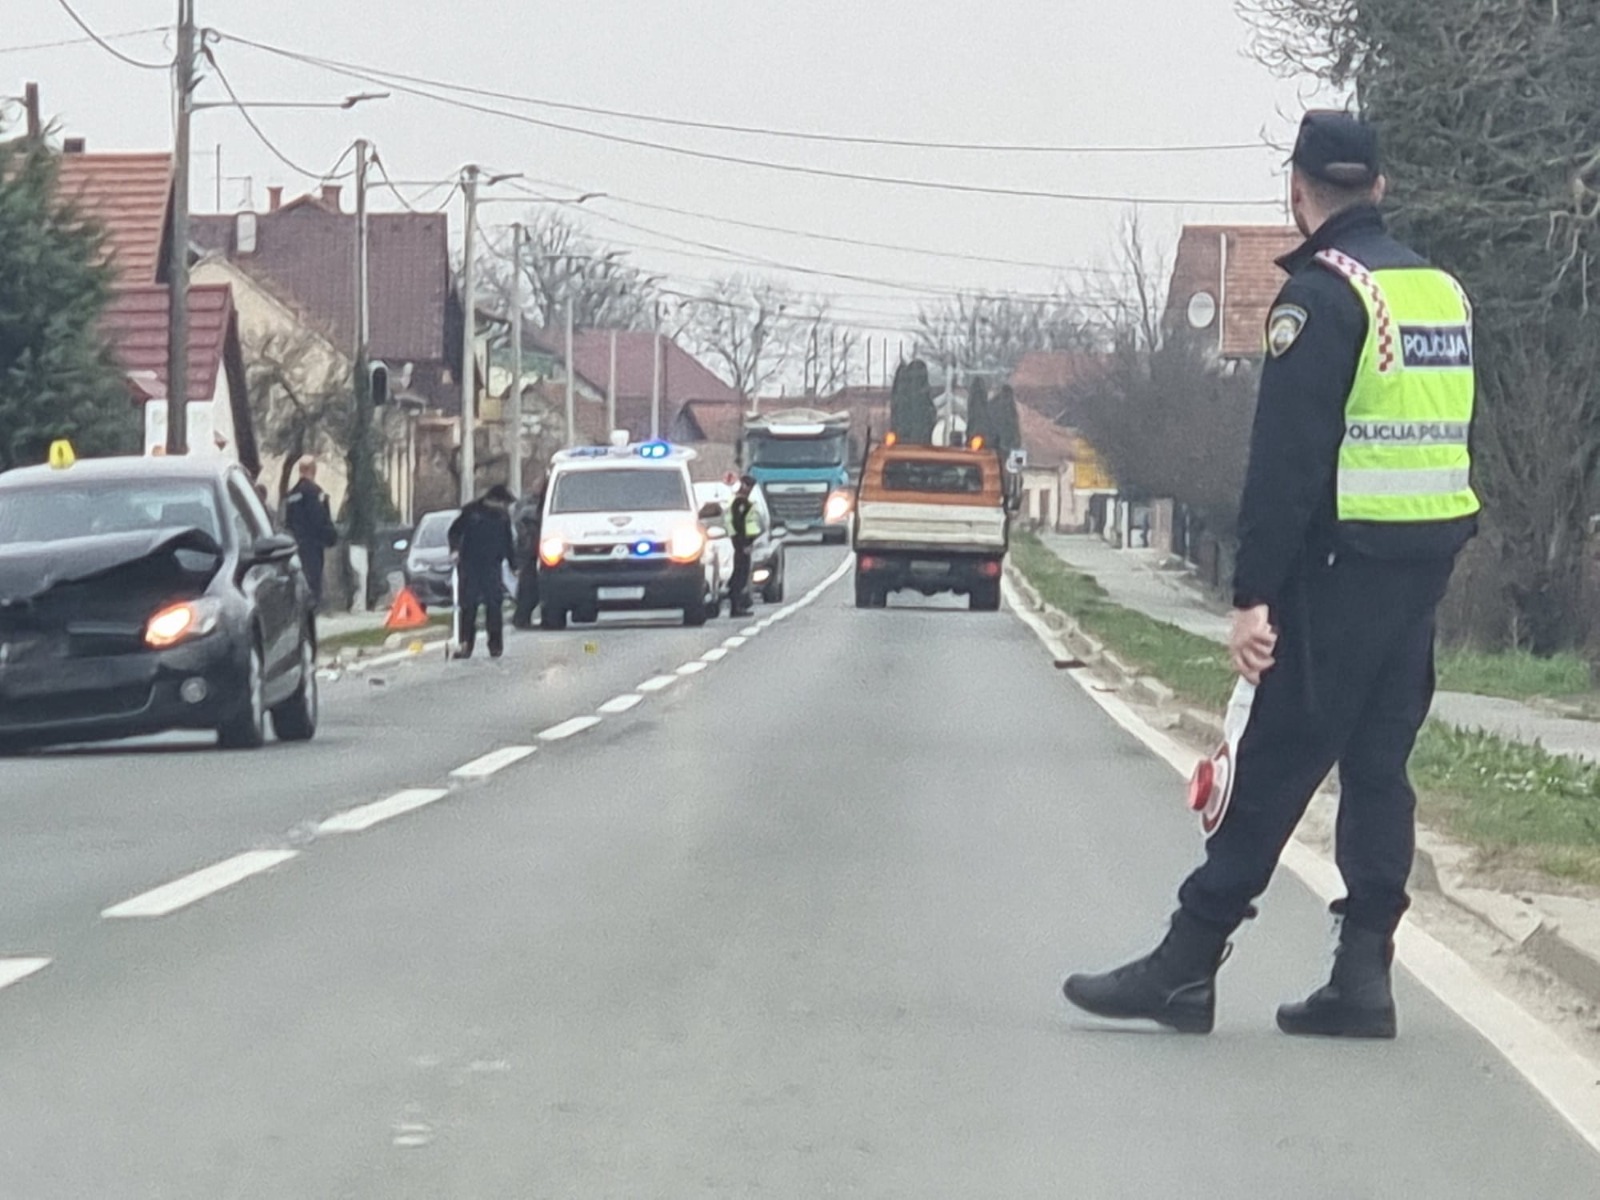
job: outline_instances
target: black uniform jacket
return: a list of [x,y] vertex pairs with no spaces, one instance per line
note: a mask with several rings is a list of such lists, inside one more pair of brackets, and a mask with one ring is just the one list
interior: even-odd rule
[[1265,359],[1238,524],[1239,544],[1234,580],[1234,606],[1276,605],[1301,563],[1335,554],[1356,554],[1385,560],[1453,557],[1477,530],[1476,517],[1447,522],[1400,524],[1338,522],[1335,469],[1346,426],[1345,410],[1367,334],[1367,311],[1348,281],[1314,260],[1322,250],[1338,249],[1373,270],[1427,266],[1425,260],[1390,236],[1376,207],[1358,207],[1334,217],[1300,247],[1278,262],[1291,276],[1275,302],[1269,328],[1288,305],[1291,317],[1303,315],[1303,325],[1291,344]]

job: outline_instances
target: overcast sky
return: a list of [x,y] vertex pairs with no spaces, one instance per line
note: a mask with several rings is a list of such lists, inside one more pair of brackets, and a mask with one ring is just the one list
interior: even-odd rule
[[[677,0],[599,0],[546,6],[489,0],[197,0],[200,24],[279,47],[502,92],[661,116],[810,132],[935,141],[1083,146],[1165,146],[1288,140],[1309,94],[1302,84],[1276,79],[1245,55],[1248,30],[1227,0]],[[261,127],[291,160],[316,174],[327,170],[357,136],[372,138],[396,180],[448,180],[467,162],[608,195],[585,206],[583,216],[597,236],[635,249],[635,261],[686,286],[739,267],[670,239],[687,238],[755,258],[859,277],[868,282],[795,276],[796,284],[837,296],[842,313],[887,328],[917,303],[899,284],[1042,292],[1066,269],[1110,267],[1116,226],[1129,204],[975,195],[800,175],[628,146],[399,95],[351,112],[257,111]],[[480,99],[474,103],[639,139],[818,168],[1029,190],[1186,201],[1143,208],[1146,224],[1168,251],[1184,221],[1282,221],[1282,151],[1122,154],[1019,154],[849,146],[658,126]],[[172,137],[168,76],[122,64],[94,44],[14,52],[7,48],[82,36],[57,0],[0,0],[0,94],[20,95],[25,80],[41,84],[45,114],[98,150],[164,148]],[[291,195],[316,185],[275,160],[233,110],[196,114],[194,203],[201,212],[215,208],[214,146],[222,148],[225,179],[223,208],[264,204],[268,184],[285,184]],[[331,100],[371,86],[224,39],[213,49],[245,100]],[[177,0],[72,0],[94,30],[114,34],[172,21]],[[978,263],[828,243],[727,225],[721,217],[855,239],[1050,264],[1056,269]],[[155,33],[113,42],[123,53],[152,62],[170,55],[171,36]],[[489,225],[507,223],[527,210],[504,202],[483,210]],[[641,201],[706,214],[700,219],[626,204]],[[216,78],[205,79],[200,101],[225,98]],[[1255,207],[1220,207],[1215,200],[1268,200]],[[459,203],[451,203],[453,237],[459,237]]]

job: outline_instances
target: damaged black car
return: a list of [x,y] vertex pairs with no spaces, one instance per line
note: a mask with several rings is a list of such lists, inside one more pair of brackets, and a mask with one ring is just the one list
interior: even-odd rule
[[0,749],[115,739],[178,730],[212,730],[223,748],[258,748],[266,738],[268,720],[280,741],[306,741],[315,735],[318,718],[314,605],[292,538],[278,531],[242,469],[223,460],[199,458],[86,459],[64,468],[27,468],[0,474]]

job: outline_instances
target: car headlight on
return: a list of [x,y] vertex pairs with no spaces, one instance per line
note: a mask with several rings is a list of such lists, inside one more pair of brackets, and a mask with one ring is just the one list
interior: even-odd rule
[[565,539],[556,534],[543,539],[540,544],[540,559],[542,564],[548,567],[555,567],[561,564],[565,557],[567,549]]
[[853,500],[849,493],[841,491],[834,491],[828,498],[825,505],[824,516],[826,522],[835,523],[844,519],[852,512]]
[[203,598],[172,605],[157,612],[147,622],[144,635],[144,643],[152,649],[163,649],[210,633],[218,626],[222,610],[221,602],[214,598]]
[[668,545],[668,555],[671,560],[678,563],[689,563],[700,560],[707,543],[707,534],[697,526],[683,526],[673,532]]
[[752,580],[756,583],[766,583],[771,577],[772,571],[767,568],[757,568],[752,573]]

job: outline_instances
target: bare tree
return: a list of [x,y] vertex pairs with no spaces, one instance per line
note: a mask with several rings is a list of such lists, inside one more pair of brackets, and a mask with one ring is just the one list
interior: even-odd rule
[[730,386],[743,397],[756,397],[783,375],[794,355],[793,314],[801,308],[801,301],[792,290],[780,281],[734,275],[717,280],[698,297],[685,300],[680,308],[684,336],[697,351],[705,356]]
[[[565,322],[567,300],[572,299],[574,321],[578,328],[640,330],[650,328],[659,292],[656,280],[629,262],[627,252],[607,247],[562,213],[540,210],[532,214],[525,224],[525,240],[521,257],[522,301],[526,319],[543,327],[556,327]],[[485,247],[478,272],[482,296],[501,312],[509,310],[512,297],[511,235],[507,235]]]
[[294,463],[303,455],[341,456],[347,452],[354,413],[353,385],[348,360],[323,339],[303,328],[247,340],[243,348],[247,366],[248,393],[262,451],[283,456],[277,494],[287,492]]
[[860,335],[858,330],[835,323],[831,301],[824,297],[814,297],[801,302],[793,317],[791,335],[800,364],[804,393],[813,396],[828,396],[847,386],[850,362],[860,347]]
[[1028,352],[1070,349],[1085,345],[1090,336],[1090,324],[1075,297],[1064,290],[1048,299],[1001,293],[977,292],[959,295],[922,309],[917,317],[916,353],[930,360],[988,374],[1007,374]]

